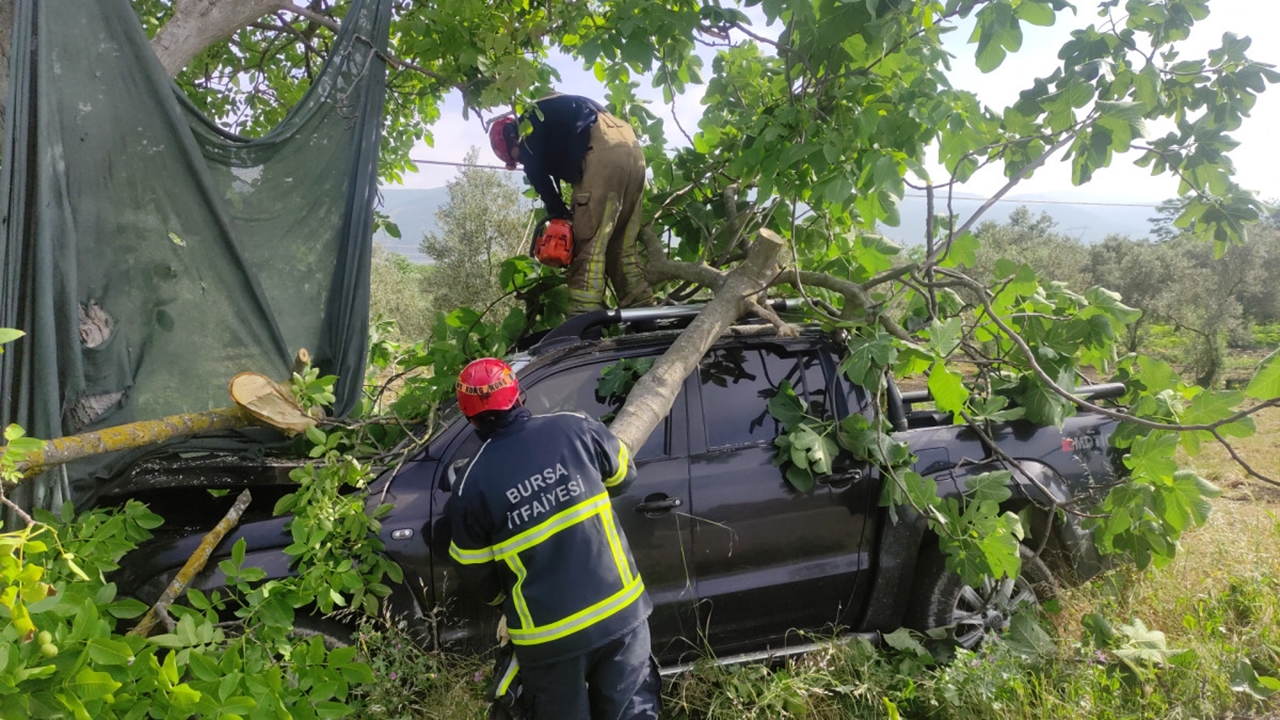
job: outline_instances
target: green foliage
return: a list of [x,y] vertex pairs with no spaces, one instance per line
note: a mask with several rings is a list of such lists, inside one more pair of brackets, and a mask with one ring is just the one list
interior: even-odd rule
[[42,440],[26,437],[24,429],[16,424],[10,424],[3,432],[5,443],[0,450],[0,483],[15,484],[21,480],[23,476],[18,466],[33,453],[40,451],[45,444]]
[[2,346],[7,343],[12,342],[26,335],[23,331],[9,328],[0,328],[0,354],[4,353],[4,348]]
[[1097,649],[1108,651],[1125,665],[1127,669],[1138,675],[1149,674],[1153,665],[1159,665],[1178,651],[1166,648],[1166,640],[1163,632],[1148,629],[1140,619],[1135,618],[1131,624],[1115,627],[1099,614],[1092,613],[1085,616],[1082,622],[1086,634]]
[[430,281],[432,270],[429,266],[415,264],[405,257],[389,251],[379,243],[375,243],[371,260],[370,281],[370,300],[371,334],[379,337],[371,339],[371,343],[383,338],[399,343],[406,342],[410,344],[427,339],[435,312],[429,294],[423,289]]
[[[372,681],[367,666],[354,662],[355,648],[327,650],[319,638],[301,639],[291,636],[292,612],[275,613],[262,596],[248,597],[236,614],[256,619],[253,632],[233,636],[217,624],[228,600],[191,591],[191,606],[173,606],[178,618],[172,632],[148,638],[119,634],[116,624],[136,618],[147,609],[136,600],[116,598],[116,587],[104,579],[124,554],[146,539],[162,520],[132,500],[117,511],[95,510],[73,519],[69,503],[58,517],[38,511],[36,524],[0,536],[0,609],[7,621],[0,629],[0,714],[6,717],[251,717],[329,718],[349,714],[350,684]],[[241,552],[225,569],[235,583],[252,584],[256,569],[240,567]]]
[[332,404],[336,400],[332,390],[338,378],[332,375],[321,377],[318,369],[309,365],[291,375],[290,389],[295,401],[300,408],[306,411]]
[[599,419],[603,422],[609,422],[621,407],[637,381],[650,370],[655,362],[655,358],[625,358],[602,369],[596,392],[599,397],[606,399],[613,409]]
[[488,704],[482,697],[488,683],[479,683],[475,679],[486,674],[493,664],[485,657],[455,655],[439,651],[427,651],[420,646],[403,620],[393,621],[383,618],[367,618],[361,621],[357,637],[358,655],[371,669],[374,680],[355,689],[357,717],[369,720],[402,720],[408,718],[435,717],[461,720],[485,716]]
[[[431,272],[419,291],[429,297],[431,305],[437,310],[447,313],[462,307],[484,307],[504,297],[503,282],[498,282],[504,260],[526,250],[531,230],[531,214],[527,202],[522,200],[519,189],[500,171],[469,167],[460,170],[456,178],[447,185],[448,199],[436,212],[438,230],[422,238],[418,249],[432,260]],[[479,163],[479,150],[472,146],[464,162]]]
[[838,449],[835,437],[835,422],[809,416],[807,403],[796,395],[790,383],[784,380],[780,383],[777,391],[768,404],[768,411],[782,426],[782,430],[773,442],[778,449],[774,464],[785,468],[785,478],[798,492],[809,492],[813,487],[815,474],[830,474]]

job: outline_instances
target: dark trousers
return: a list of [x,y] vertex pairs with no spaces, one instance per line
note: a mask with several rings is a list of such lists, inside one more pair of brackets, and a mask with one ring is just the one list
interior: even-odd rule
[[656,665],[652,660],[649,628],[646,620],[632,630],[602,646],[583,654],[552,663],[530,667],[521,666],[520,673],[525,695],[534,720],[657,720],[661,704],[661,684]]

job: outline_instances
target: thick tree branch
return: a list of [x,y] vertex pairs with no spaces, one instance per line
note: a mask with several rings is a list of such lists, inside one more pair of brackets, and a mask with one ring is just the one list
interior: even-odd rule
[[646,227],[641,230],[641,237],[647,254],[644,272],[646,280],[652,285],[671,280],[679,280],[695,283],[715,290],[726,278],[726,274],[707,265],[676,261],[669,259],[660,240],[650,227]]
[[129,634],[147,637],[157,625],[168,619],[168,607],[184,593],[188,585],[205,566],[210,558],[213,551],[222,540],[237,524],[252,498],[250,490],[243,490],[226,514],[202,540],[200,544],[155,603]]
[[[716,295],[648,372],[638,380],[611,426],[614,433],[629,447],[639,449],[670,410],[682,384],[710,348],[738,318],[746,312],[752,296],[766,288],[778,271],[778,257],[786,243],[779,235],[763,228],[749,250],[747,260],[723,276],[723,281],[713,285]],[[655,259],[661,259],[672,265],[689,265],[668,261],[659,246],[656,254],[651,252],[650,267]],[[646,242],[651,248],[659,244],[652,232],[646,230]]]
[[228,37],[248,24],[276,11],[296,9],[289,0],[174,0],[174,14],[157,32],[150,45],[170,77],[175,76],[206,48]]
[[781,318],[772,308],[753,297],[748,301],[748,310],[754,314],[770,323],[777,331],[778,336],[786,338],[794,337],[798,337],[799,333],[795,327]]

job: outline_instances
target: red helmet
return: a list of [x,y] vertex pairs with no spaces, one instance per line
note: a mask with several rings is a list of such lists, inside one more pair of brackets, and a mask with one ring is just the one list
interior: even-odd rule
[[512,155],[511,148],[514,140],[518,141],[518,128],[515,118],[511,115],[505,115],[493,121],[489,129],[489,135],[492,149],[499,159],[509,168],[514,168],[516,162]]
[[466,416],[470,418],[487,411],[510,409],[518,403],[519,388],[515,374],[511,367],[501,360],[494,358],[483,358],[471,362],[460,372],[456,387],[457,396],[460,408]]

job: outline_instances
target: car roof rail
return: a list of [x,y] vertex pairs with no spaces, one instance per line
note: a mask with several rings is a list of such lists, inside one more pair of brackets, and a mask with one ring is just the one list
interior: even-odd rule
[[[1126,386],[1120,382],[1103,383],[1078,386],[1072,391],[1073,395],[1085,400],[1095,400],[1119,398],[1127,392]],[[901,392],[901,401],[908,406],[932,401],[931,393],[927,390]]]
[[[588,332],[598,328],[628,324],[693,318],[705,308],[705,304],[690,304],[633,308],[596,310],[571,317],[542,337],[530,350],[530,354],[539,354],[557,346],[584,341]],[[803,299],[775,299],[768,301],[769,307],[777,312],[796,312],[804,307]]]

